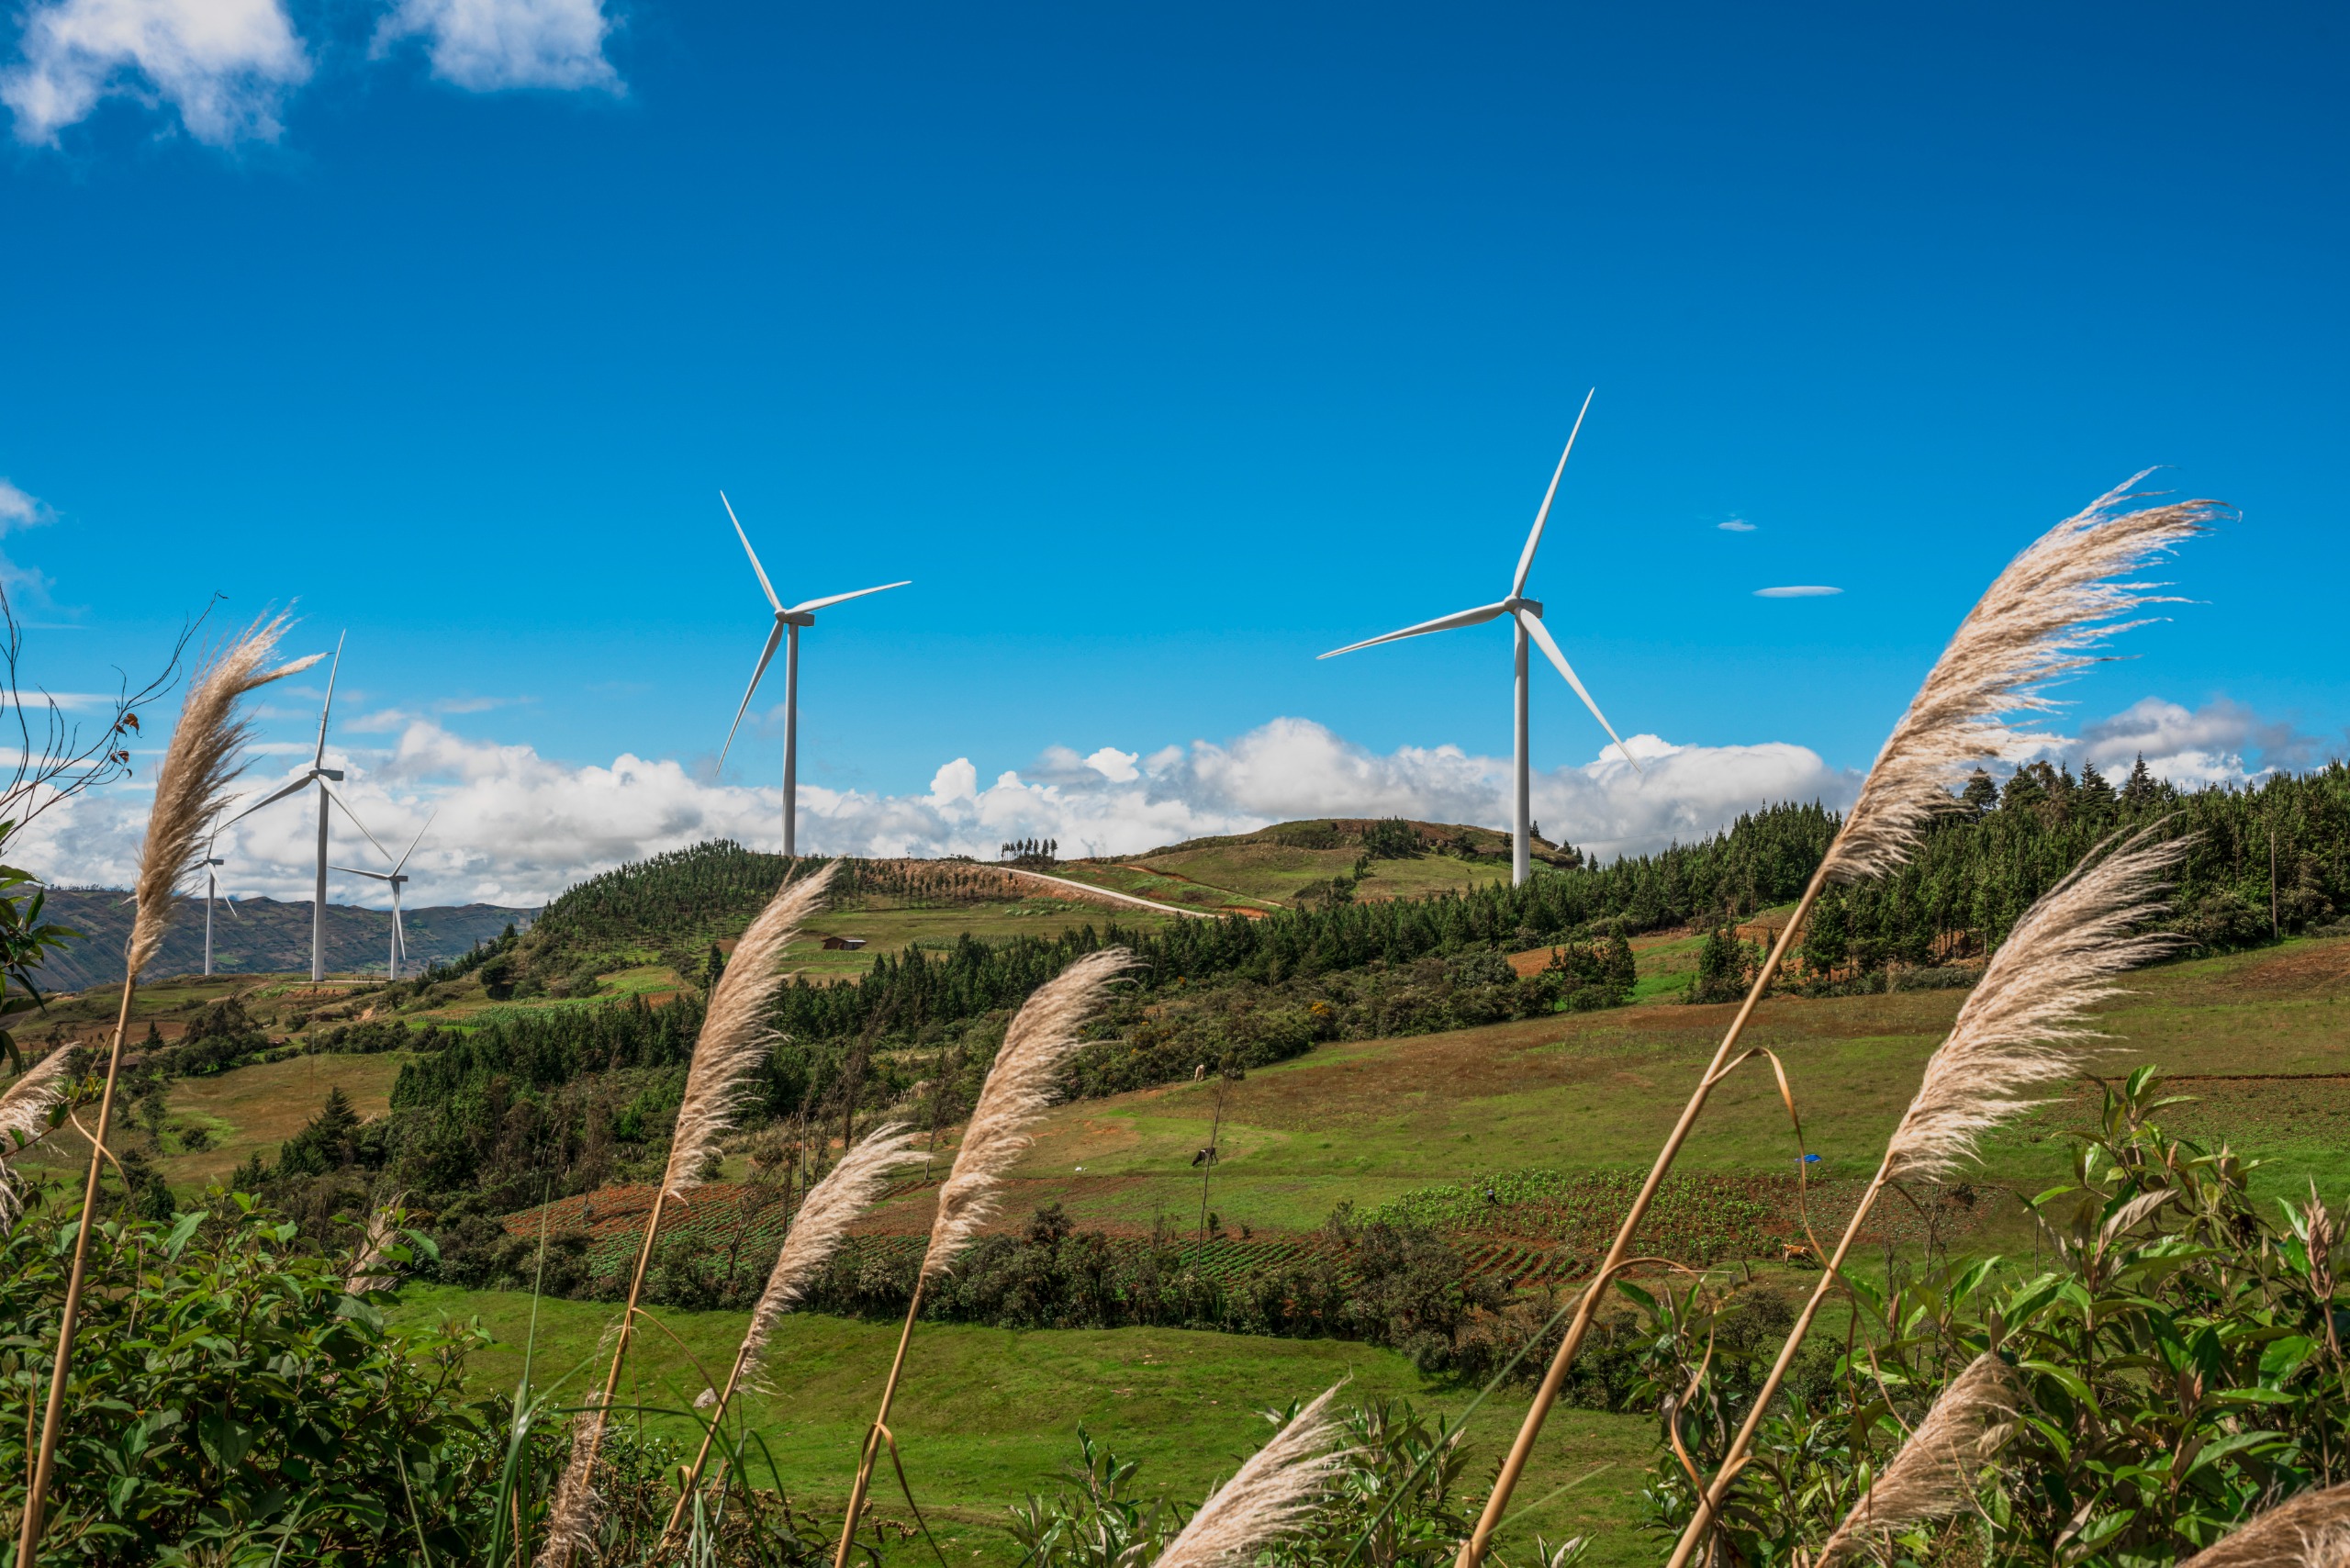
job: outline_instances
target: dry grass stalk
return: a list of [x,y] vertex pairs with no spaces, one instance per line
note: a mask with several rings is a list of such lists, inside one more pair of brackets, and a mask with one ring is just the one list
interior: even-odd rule
[[1079,958],[1031,996],[1011,1025],[967,1127],[948,1178],[942,1186],[921,1274],[925,1283],[944,1274],[992,1215],[1001,1200],[1002,1179],[1031,1142],[1027,1130],[1058,1099],[1062,1070],[1080,1043],[1079,1031],[1099,1004],[1108,983],[1135,962],[1125,948],[1108,948]]
[[2167,948],[2168,938],[2131,935],[2134,924],[2163,912],[2152,895],[2154,880],[2184,853],[2185,839],[2153,840],[2149,829],[2102,856],[2096,853],[2037,901],[2009,934],[1929,1063],[1920,1084],[1870,1182],[1675,1551],[1668,1568],[1682,1568],[1713,1523],[1715,1511],[1743,1463],[1754,1434],[1884,1186],[1899,1174],[1944,1174],[1966,1157],[1983,1133],[2040,1101],[2033,1091],[2071,1077],[2098,1035],[2080,1026],[2087,1009],[2116,993],[2111,976]]
[[1986,759],[2011,756],[2032,738],[2002,721],[2004,715],[2053,711],[2046,686],[2097,661],[2105,641],[2140,622],[2121,619],[2149,604],[2177,601],[2154,591],[2164,585],[2114,579],[2137,572],[2209,527],[2226,510],[2219,502],[2199,499],[2122,511],[2143,473],[2053,527],[2012,560],[1965,618],[1886,742],[1826,860],[1829,879],[1842,882],[1890,871],[1908,857],[1925,825],[1951,805],[1949,790],[1962,773]]
[[385,1271],[386,1250],[395,1238],[402,1213],[399,1207],[405,1193],[373,1212],[360,1251],[348,1276],[346,1289],[352,1295],[363,1295],[373,1290],[388,1290],[396,1283],[396,1278]]
[[2031,906],[1994,955],[1944,1042],[1929,1061],[1921,1085],[1887,1146],[1887,1177],[1942,1178],[1972,1153],[1979,1136],[2042,1101],[2039,1091],[2071,1081],[2099,1035],[2082,1023],[2092,1008],[2121,992],[2109,979],[2175,948],[2179,938],[2165,933],[2132,933],[2164,909],[2152,891],[2157,878],[2175,866],[2186,848],[2185,839],[2155,840],[2149,829],[2098,859],[2094,854]]
[[1216,1490],[1156,1561],[1156,1568],[1241,1568],[1278,1538],[1294,1532],[1307,1521],[1348,1452],[1335,1446],[1341,1428],[1327,1407],[1344,1383],[1328,1389],[1302,1409],[1224,1485]]
[[311,666],[320,655],[264,670],[287,624],[281,615],[257,622],[205,662],[195,676],[161,767],[134,889],[138,905],[126,951],[126,978],[101,1095],[73,1257],[60,1320],[59,1339],[38,1454],[21,1521],[17,1562],[35,1563],[70,1375],[71,1357],[121,1058],[138,976],[162,942],[177,884],[195,866],[202,827],[226,805],[226,790],[241,767],[239,754],[249,730],[238,705],[253,689]]
[[160,770],[135,887],[136,914],[127,951],[128,973],[134,980],[162,944],[176,887],[196,866],[202,829],[227,804],[226,789],[241,769],[239,755],[250,728],[237,709],[241,699],[257,688],[310,667],[323,655],[314,655],[269,670],[263,670],[287,624],[283,616],[254,625],[197,671]]
[[1953,1513],[1967,1501],[1998,1427],[2015,1414],[2012,1375],[1995,1352],[1985,1352],[1946,1386],[1912,1435],[1818,1551],[1812,1568],[1829,1568],[1859,1548],[1865,1535],[1893,1530]]
[[601,1511],[601,1500],[594,1489],[593,1475],[607,1413],[604,1405],[591,1396],[588,1406],[576,1418],[571,1450],[550,1504],[545,1538],[536,1561],[538,1568],[562,1568],[575,1552],[584,1553],[591,1562],[596,1554],[595,1536]]
[[[1631,1204],[1600,1268],[1603,1278],[1628,1259],[1637,1230],[1762,999],[1825,885],[1891,870],[1911,853],[1925,824],[1953,803],[1948,791],[1961,771],[1984,758],[2012,754],[2026,737],[2002,716],[2048,711],[2045,685],[2093,661],[2099,644],[2134,623],[2120,619],[2147,604],[2164,601],[2148,583],[2117,581],[2208,528],[2226,509],[2205,499],[2121,512],[2142,474],[2044,533],[2009,564],[1963,622],[1882,748],[1853,807],[1751,982],[1750,990]],[[1599,1293],[1593,1292],[1578,1305],[1456,1568],[1477,1568],[1591,1325]]]
[[2222,1540],[2178,1563],[2177,1568],[2350,1568],[2350,1482],[2296,1495],[2255,1516]]
[[696,1046],[664,1179],[664,1193],[677,1198],[701,1182],[701,1170],[740,1114],[742,1087],[775,1042],[775,1032],[767,1021],[787,978],[781,967],[783,954],[806,919],[819,908],[836,868],[829,863],[811,876],[787,885],[751,923],[739,940],[713,992]]
[[1111,980],[1136,962],[1128,950],[1114,946],[1079,958],[1031,995],[1008,1029],[939,1195],[934,1225],[876,1416],[864,1441],[834,1566],[846,1564],[925,1287],[945,1271],[990,1218],[1001,1198],[1002,1179],[1031,1142],[1027,1129],[1057,1098],[1061,1071],[1080,1044],[1079,1029],[1099,1004]]
[[793,1305],[846,1238],[850,1225],[881,1200],[897,1170],[923,1157],[912,1145],[916,1133],[902,1125],[890,1124],[869,1133],[807,1195],[795,1216],[741,1344],[739,1376],[754,1377],[778,1320]]
[[10,1160],[23,1149],[45,1137],[51,1130],[47,1116],[64,1092],[68,1082],[66,1070],[73,1052],[72,1047],[61,1047],[20,1075],[0,1097],[0,1235],[6,1234],[21,1206]]
[[674,1532],[699,1483],[719,1428],[739,1387],[756,1382],[759,1365],[777,1325],[846,1238],[849,1226],[882,1198],[897,1169],[924,1158],[912,1147],[915,1134],[901,1124],[888,1124],[870,1132],[804,1198],[754,1311],[723,1393],[707,1388],[696,1401],[696,1409],[713,1407],[696,1457],[683,1483],[667,1528]]
[[[808,878],[786,884],[744,930],[711,999],[693,1056],[662,1184],[648,1215],[600,1397],[593,1403],[597,1417],[575,1441],[574,1463],[582,1466],[579,1507],[591,1508],[589,1485],[604,1430],[604,1417],[613,1403],[632,1336],[642,1288],[666,1204],[701,1183],[701,1170],[739,1113],[742,1087],[776,1037],[767,1017],[785,980],[780,958],[804,919],[818,908],[836,868],[829,864]],[[567,1538],[552,1537],[540,1560],[544,1568],[564,1568],[573,1549]]]

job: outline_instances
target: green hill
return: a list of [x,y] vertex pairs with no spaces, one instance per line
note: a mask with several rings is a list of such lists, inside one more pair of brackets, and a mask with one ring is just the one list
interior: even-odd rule
[[[47,894],[46,916],[81,933],[84,939],[51,953],[37,976],[44,989],[70,991],[118,980],[133,913],[122,890],[52,890]],[[214,906],[215,970],[221,974],[308,973],[310,961],[312,904],[252,897]],[[411,966],[453,958],[498,935],[509,924],[528,926],[535,911],[483,904],[405,909],[403,922]],[[388,953],[391,921],[389,912],[330,903],[327,907],[325,955],[329,973],[382,973]],[[204,915],[201,900],[184,900],[148,972],[151,976],[200,973],[203,966]]]

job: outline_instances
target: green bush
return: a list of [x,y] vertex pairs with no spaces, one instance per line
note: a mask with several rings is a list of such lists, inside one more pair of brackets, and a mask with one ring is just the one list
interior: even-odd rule
[[[2350,1381],[2334,1268],[2340,1219],[2316,1197],[2264,1214],[2247,1191],[2251,1161],[2164,1134],[2154,1070],[2143,1069],[2107,1096],[2100,1128],[2082,1137],[2071,1180],[2031,1205],[2056,1253],[2053,1268],[2020,1270],[1996,1259],[1936,1258],[1877,1282],[1847,1275],[1850,1336],[1822,1331],[1759,1429],[1755,1455],[1724,1507],[1729,1547],[1748,1564],[1785,1564],[1832,1529],[1947,1382],[1978,1355],[1994,1351],[2014,1370],[2020,1417],[2002,1428],[1973,1514],[1913,1531],[1896,1543],[1899,1560],[2136,1568],[2189,1556],[2279,1497],[2342,1480],[2350,1464]],[[1651,1372],[1668,1431],[1710,1475],[1779,1338],[1721,1333],[1726,1304],[1694,1287],[1683,1299],[1648,1302],[1664,1350]],[[1656,1524],[1678,1531],[1695,1506],[1688,1473],[1670,1453],[1660,1459],[1648,1495]]]

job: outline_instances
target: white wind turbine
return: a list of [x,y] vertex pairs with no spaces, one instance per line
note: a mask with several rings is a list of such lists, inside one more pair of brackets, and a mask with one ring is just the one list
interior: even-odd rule
[[1593,395],[1587,394],[1518,560],[1508,597],[1503,600],[1450,614],[1317,655],[1326,659],[1379,644],[1482,623],[1508,614],[1515,629],[1515,719],[1513,884],[1524,884],[1530,872],[1530,772],[1528,737],[1528,638],[1538,644],[1639,773],[1639,766],[1604,716],[1542,622],[1543,604],[1525,596],[1525,588],[1560,481]]
[[[205,938],[203,973],[208,977],[214,973],[214,907],[216,900],[222,899],[218,889],[217,869],[226,862],[216,855],[216,843],[218,831],[217,827],[207,841],[205,855],[200,863],[205,867],[207,880]],[[233,897],[224,900],[233,915],[236,912]]]
[[340,636],[322,707],[313,765],[300,776],[222,823],[216,833],[251,814],[316,784],[319,790],[319,804],[312,942],[311,979],[314,984],[323,981],[323,931],[326,902],[329,843],[330,781],[341,782],[343,771],[326,767],[323,759],[330,708],[343,641]]
[[763,590],[773,610],[775,622],[761,653],[721,755],[721,767],[745,711],[779,644],[786,647],[785,740],[783,772],[783,853],[788,858],[796,856],[796,748],[798,652],[800,629],[814,624],[814,611],[859,597],[911,584],[911,579],[807,600],[787,608],[781,603],[722,490],[721,500],[733,524]]
[[[404,868],[431,824],[432,816],[428,816],[427,822],[387,873],[338,866],[332,869],[385,882],[389,886],[391,899],[392,928],[387,980],[397,981],[405,958],[405,945],[400,900],[402,888],[409,879]],[[358,820],[348,805],[337,800],[357,825]],[[373,835],[362,825],[361,830],[374,844]]]

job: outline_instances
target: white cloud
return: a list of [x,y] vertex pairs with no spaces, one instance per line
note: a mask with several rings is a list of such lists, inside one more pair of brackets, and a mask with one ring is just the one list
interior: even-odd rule
[[621,79],[601,50],[612,25],[598,0],[398,0],[377,31],[375,48],[379,55],[401,39],[423,37],[435,76],[476,93],[525,87],[621,91]]
[[1770,587],[1754,590],[1754,596],[1769,599],[1788,599],[1837,596],[1844,591],[1839,587],[1813,585]]
[[1756,531],[1756,525],[1741,519],[1731,519],[1716,524],[1718,530],[1740,533],[1751,532]]
[[4,477],[0,477],[0,533],[50,521],[53,514],[48,507]]
[[[2065,747],[2067,755],[2089,760],[2109,775],[2125,773],[2142,754],[2155,775],[2182,787],[2253,780],[2279,767],[2298,766],[2312,759],[2316,745],[2286,722],[2266,721],[2249,708],[2221,698],[2195,709],[2149,696],[2112,717],[2086,726],[2077,741]],[[2247,758],[2257,754],[2264,765],[2255,769]]]
[[277,113],[286,92],[308,78],[311,62],[280,0],[46,0],[26,11],[19,43],[21,62],[0,75],[0,98],[14,114],[17,137],[27,143],[54,145],[60,129],[86,118],[106,95],[122,95],[174,107],[190,136],[214,146],[227,146],[242,140],[274,140],[283,131]]
[[[1069,855],[1128,855],[1176,841],[1310,816],[1400,816],[1501,827],[1508,819],[1508,761],[1443,745],[1373,753],[1308,720],[1282,717],[1223,744],[1201,741],[1141,752],[1051,748],[1026,769],[998,770],[987,785],[976,761],[961,756],[938,766],[925,792],[898,796],[802,786],[800,837],[810,849],[874,856],[967,854],[990,859],[1006,839],[1055,837]],[[621,755],[607,765],[574,766],[545,758],[530,747],[464,739],[426,717],[406,715],[385,748],[329,749],[329,764],[347,770],[341,793],[394,855],[433,817],[411,867],[410,904],[473,902],[534,906],[581,878],[625,861],[723,835],[768,848],[780,841],[780,790],[711,783],[676,762]],[[1546,833],[1606,860],[1706,837],[1746,812],[1785,800],[1848,806],[1860,778],[1798,745],[1676,745],[1645,734],[1628,738],[1640,774],[1610,748],[1592,762],[1536,774],[1532,810]],[[2143,750],[2154,770],[2182,784],[2252,778],[2251,754],[2272,765],[2306,759],[2309,742],[2224,700],[2193,710],[2151,698],[2073,736],[2048,736],[2042,755],[2088,758],[2117,775]],[[131,876],[150,793],[142,782],[62,804],[34,823],[21,850],[30,869],[62,882],[124,885]],[[270,807],[223,836],[224,881],[233,891],[307,898],[316,819],[306,796]],[[290,743],[254,749],[297,754],[250,775],[252,798],[296,774],[309,748]],[[335,857],[345,865],[378,863],[338,816]],[[379,889],[337,876],[334,899],[380,902]]]
[[[990,859],[1007,838],[1053,837],[1070,854],[1130,854],[1189,837],[1248,831],[1277,820],[1316,815],[1391,815],[1498,825],[1507,822],[1508,762],[1444,746],[1374,754],[1307,720],[1279,719],[1226,744],[1198,742],[1143,755],[1104,746],[1069,769],[1002,770],[986,786],[974,761],[959,756],[938,767],[926,793],[899,796],[802,786],[801,839],[815,850],[883,856],[964,853]],[[779,840],[780,791],[699,780],[678,763],[621,755],[608,765],[576,767],[546,759],[529,747],[467,740],[422,717],[411,717],[386,750],[329,748],[329,764],[347,770],[341,794],[394,855],[437,812],[411,867],[410,904],[474,902],[532,906],[585,876],[624,861],[722,835],[769,847]],[[1857,781],[1799,745],[1673,746],[1650,735],[1630,740],[1646,777],[1614,756],[1536,776],[1534,811],[1547,831],[1608,858],[1709,834],[1744,811],[1782,799],[1847,801]],[[63,803],[39,820],[22,853],[36,872],[63,882],[121,885],[131,876],[150,794],[138,784]],[[316,821],[307,795],[270,807],[223,835],[224,883],[237,892],[306,897]],[[335,858],[346,865],[377,863],[338,815]],[[284,766],[254,769],[246,787],[254,798],[294,774]],[[376,903],[380,890],[337,876],[331,897]]]

